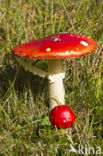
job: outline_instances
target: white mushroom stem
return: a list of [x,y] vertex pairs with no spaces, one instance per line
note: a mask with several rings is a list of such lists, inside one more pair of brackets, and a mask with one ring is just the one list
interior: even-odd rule
[[32,61],[31,60],[29,61],[30,60],[25,60],[19,57],[16,57],[16,59],[20,65],[24,67],[24,69],[34,74],[35,75],[37,75],[43,78],[46,77],[47,77],[48,73],[32,65]]
[[49,60],[48,63],[48,71],[49,87],[49,98],[50,110],[54,108],[54,107],[58,105],[58,100],[62,105],[65,104],[65,100],[64,95],[65,95],[65,91],[63,83],[63,80],[65,76],[65,71],[63,71],[62,64],[62,60],[57,59],[55,60]]

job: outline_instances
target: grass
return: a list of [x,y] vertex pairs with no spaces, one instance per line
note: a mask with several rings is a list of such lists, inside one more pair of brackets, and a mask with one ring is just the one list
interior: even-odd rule
[[[92,147],[95,149],[95,156],[99,146],[101,149],[101,154],[103,154],[103,77],[103,58],[102,54],[103,50],[103,0],[71,0],[73,1],[65,0],[44,0],[46,1],[38,0],[18,0],[20,1],[12,0],[0,1],[0,156],[34,156],[43,155],[41,156],[50,155],[79,155],[73,152],[69,153],[70,148],[70,144],[77,149],[79,145],[83,146],[84,155],[93,155],[85,151],[85,148]],[[60,32],[65,32],[81,34],[91,37],[98,42],[98,48],[96,52],[87,56],[79,58],[65,60],[67,71],[65,80],[65,86],[66,92],[65,96],[67,105],[75,112],[77,119],[74,127],[66,130],[56,130],[51,127],[48,117],[49,116],[48,101],[48,84],[47,80],[31,74],[32,73],[27,72],[17,64],[11,53],[13,47],[19,44],[48,35]],[[42,61],[38,61],[38,65],[46,69],[47,67],[46,60]]]

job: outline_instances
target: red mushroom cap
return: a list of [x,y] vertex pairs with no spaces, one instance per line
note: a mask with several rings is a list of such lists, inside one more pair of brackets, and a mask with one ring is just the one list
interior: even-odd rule
[[51,111],[49,116],[51,123],[53,126],[54,127],[61,128],[65,128],[63,129],[71,127],[75,121],[76,117],[73,111],[66,105],[57,105],[59,106],[54,107]]
[[65,33],[58,33],[60,34],[56,34],[49,36],[48,36],[44,38],[31,41],[27,43],[16,46],[13,50],[13,54],[17,55],[18,56],[31,58],[44,59],[60,59],[67,58],[78,57],[86,55],[94,51],[97,47],[97,43],[92,39],[81,35]]

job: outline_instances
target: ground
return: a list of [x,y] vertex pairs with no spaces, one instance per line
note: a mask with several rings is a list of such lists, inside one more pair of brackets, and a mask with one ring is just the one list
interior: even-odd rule
[[[8,1],[2,0],[0,2],[0,156],[20,156],[57,155],[77,155],[81,152],[80,154],[85,155],[99,154],[103,153],[103,77],[103,55],[102,57],[103,49],[103,0],[71,0],[73,1],[65,0],[44,0],[46,1],[38,0],[6,0]],[[73,127],[65,130],[61,129],[59,130],[53,129],[49,121],[48,83],[47,79],[43,79],[28,72],[19,66],[11,52],[14,46],[22,43],[59,32],[64,32],[80,34],[91,37],[98,42],[98,49],[93,53],[87,56],[79,58],[65,60],[66,69],[67,69],[65,81],[65,86],[66,92],[65,96],[67,105],[76,113],[76,121]],[[46,70],[47,70],[47,60],[34,60],[34,64]],[[69,152],[74,147],[78,152]],[[90,147],[93,150],[89,151]]]

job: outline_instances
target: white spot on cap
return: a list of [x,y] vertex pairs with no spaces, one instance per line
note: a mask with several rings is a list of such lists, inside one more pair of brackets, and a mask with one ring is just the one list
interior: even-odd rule
[[27,56],[26,55],[25,53],[15,52],[16,55],[23,57]]
[[47,48],[46,51],[49,52],[51,51],[51,48]]
[[74,37],[74,34],[70,34],[71,37]]
[[60,41],[62,40],[58,37],[57,37],[53,40],[56,41]]
[[80,43],[85,46],[88,46],[88,43],[84,41],[81,41]]
[[66,120],[63,120],[63,123],[66,123]]
[[80,38],[79,34],[78,36],[77,34],[77,38]]

